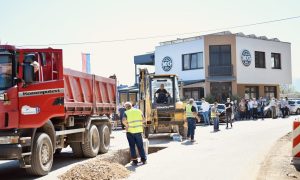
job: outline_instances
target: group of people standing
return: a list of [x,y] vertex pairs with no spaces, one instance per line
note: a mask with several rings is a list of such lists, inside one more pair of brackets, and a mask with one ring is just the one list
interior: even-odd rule
[[266,100],[261,97],[258,100],[255,98],[246,99],[242,98],[238,105],[235,102],[234,107],[235,111],[238,116],[237,117],[236,116],[237,120],[253,119],[258,119],[260,116],[263,120],[264,118],[264,109],[266,105]]

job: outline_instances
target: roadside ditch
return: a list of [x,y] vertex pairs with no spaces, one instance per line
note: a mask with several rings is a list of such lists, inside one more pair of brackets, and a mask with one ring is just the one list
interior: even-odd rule
[[[63,174],[58,177],[61,180],[85,180],[108,179],[106,180],[126,179],[130,175],[131,171],[124,166],[130,163],[130,155],[128,147],[127,149],[123,149],[109,152],[105,154],[100,155],[92,159],[86,161],[75,166]],[[166,148],[167,147],[161,147],[150,146],[148,149],[148,155],[157,152]]]

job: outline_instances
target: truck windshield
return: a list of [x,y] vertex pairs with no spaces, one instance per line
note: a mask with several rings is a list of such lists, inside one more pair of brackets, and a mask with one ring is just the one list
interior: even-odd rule
[[0,55],[0,90],[4,90],[9,88],[12,87],[12,58],[8,55]]

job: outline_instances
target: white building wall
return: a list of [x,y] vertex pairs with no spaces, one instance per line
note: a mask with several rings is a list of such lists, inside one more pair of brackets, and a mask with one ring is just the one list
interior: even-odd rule
[[[291,47],[290,43],[269,41],[265,40],[256,39],[236,36],[236,45],[237,61],[236,65],[237,71],[237,83],[240,84],[292,84],[291,60]],[[260,51],[265,52],[266,68],[255,68],[255,51]],[[271,53],[281,53],[281,69],[271,69]],[[250,66],[244,66],[241,60],[241,52],[245,49],[250,51],[252,60]]]
[[[187,54],[201,52],[203,53],[203,67],[205,67],[204,48],[204,40],[202,39],[198,39],[196,40],[189,41],[185,42],[182,42],[174,44],[158,46],[155,49],[155,73],[158,74],[175,74],[179,76],[179,80],[198,80],[205,79],[205,71],[204,69],[188,70],[183,71],[182,68],[182,56],[183,54]],[[171,70],[166,72],[162,68],[162,61],[164,57],[169,56],[172,60],[172,68]]]

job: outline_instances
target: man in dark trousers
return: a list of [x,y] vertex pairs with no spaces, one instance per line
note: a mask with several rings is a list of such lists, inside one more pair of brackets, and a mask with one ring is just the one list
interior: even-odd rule
[[167,98],[169,94],[165,88],[164,89],[164,84],[161,84],[159,89],[155,92],[156,98],[157,96],[157,102],[155,103],[166,103],[168,102],[168,98]]
[[225,103],[226,115],[226,129],[228,129],[228,125],[229,121],[232,129],[232,117],[231,119],[232,113],[232,103],[230,102],[230,98],[227,98],[227,102]]
[[190,138],[190,141],[192,142],[196,141],[194,139],[194,137],[196,126],[196,119],[197,119],[199,123],[200,121],[200,120],[197,114],[197,112],[196,107],[192,104],[194,104],[194,99],[190,99],[187,105],[186,106],[186,114],[188,125],[188,129],[187,138]]
[[137,165],[138,163],[135,146],[136,148],[136,145],[138,150],[141,158],[141,162],[146,165],[146,160],[147,160],[143,144],[143,140],[142,136],[143,130],[143,124],[145,121],[144,117],[141,111],[138,109],[133,108],[131,103],[126,101],[125,106],[126,110],[124,115],[123,122],[126,128],[127,134],[126,132],[128,142],[130,147],[130,151],[132,163],[133,165]]

